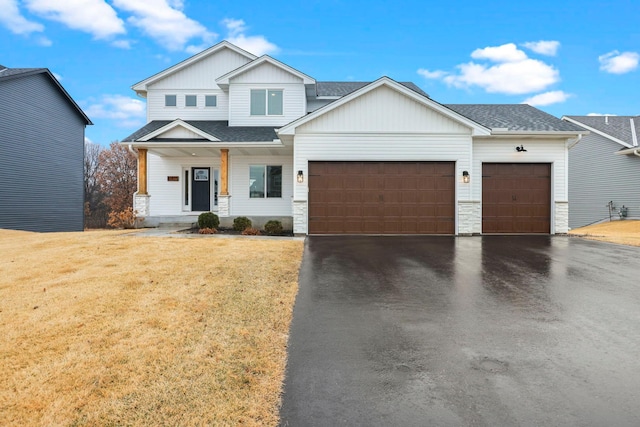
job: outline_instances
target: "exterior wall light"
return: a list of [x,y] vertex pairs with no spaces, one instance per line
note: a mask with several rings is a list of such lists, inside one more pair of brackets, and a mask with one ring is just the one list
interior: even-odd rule
[[524,145],[520,145],[515,147],[517,152],[527,152],[527,150],[522,146]]
[[468,171],[463,171],[462,176],[464,184],[465,183],[469,183],[470,181],[470,176]]
[[299,170],[297,174],[297,182],[299,183],[303,183],[304,181],[304,175],[302,170]]

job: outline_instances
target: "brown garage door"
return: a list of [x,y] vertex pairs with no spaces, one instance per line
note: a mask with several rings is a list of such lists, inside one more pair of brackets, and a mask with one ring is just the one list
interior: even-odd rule
[[453,162],[309,162],[309,234],[454,234],[455,166]]
[[482,233],[550,233],[551,195],[551,164],[501,164],[483,163],[482,168]]

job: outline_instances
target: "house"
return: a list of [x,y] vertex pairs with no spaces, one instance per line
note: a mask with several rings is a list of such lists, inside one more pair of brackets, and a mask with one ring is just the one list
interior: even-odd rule
[[0,185],[0,228],[45,232],[54,231],[82,231],[84,216],[84,186],[83,167],[85,126],[93,124],[47,68],[8,68],[0,65]]
[[569,201],[570,205],[569,226],[575,228],[611,219],[632,218],[640,219],[640,148],[637,143],[640,136],[640,116],[564,116],[563,120],[580,126],[590,132],[581,142],[569,150]]
[[272,218],[285,219],[296,234],[395,234],[564,233],[568,231],[567,150],[586,131],[527,105],[446,105],[438,103],[412,83],[400,83],[385,76],[373,82],[322,82],[267,55],[257,57],[225,41],[133,85],[132,89],[147,100],[147,124],[122,141],[139,154],[139,186],[133,205],[148,227],[164,222],[193,222],[200,212],[212,210],[220,216],[222,224],[229,224],[233,217],[248,216],[258,225]]

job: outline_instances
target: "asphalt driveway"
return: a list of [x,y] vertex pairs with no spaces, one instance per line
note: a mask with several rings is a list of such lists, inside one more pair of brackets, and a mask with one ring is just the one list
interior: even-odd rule
[[281,414],[282,425],[289,426],[518,426],[605,426],[640,426],[640,249],[566,237],[533,236],[483,237],[311,237],[307,239],[289,345],[289,356]]

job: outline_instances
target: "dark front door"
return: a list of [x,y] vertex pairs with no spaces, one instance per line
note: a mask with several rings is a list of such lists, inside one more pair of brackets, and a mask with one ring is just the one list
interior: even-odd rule
[[211,180],[210,172],[210,168],[192,168],[192,211],[210,211],[210,178]]

